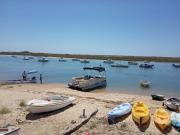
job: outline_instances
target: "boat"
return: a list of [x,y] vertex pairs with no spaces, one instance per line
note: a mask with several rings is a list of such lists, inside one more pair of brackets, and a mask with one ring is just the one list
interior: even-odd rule
[[2,81],[0,84],[4,85],[13,84],[24,84],[33,83],[37,83],[37,81],[36,77],[32,77],[31,79],[25,80],[20,80],[22,79],[16,80],[12,80]]
[[13,55],[10,57],[16,58],[18,56]]
[[141,80],[140,82],[140,86],[147,88],[149,88],[151,84],[151,82],[147,80]]
[[32,56],[27,57],[30,59],[34,59],[34,57]]
[[108,113],[108,120],[109,120],[114,123],[114,121],[115,119],[130,113],[132,108],[131,104],[129,103],[123,103],[119,105],[113,109],[109,112]]
[[153,68],[154,66],[154,64],[140,64],[139,67],[142,68]]
[[43,57],[39,59],[38,62],[48,62],[48,59],[44,57]]
[[84,60],[80,60],[81,63],[90,63],[90,61],[85,59]]
[[180,107],[180,99],[174,98],[170,98],[164,101],[164,106],[165,104],[167,108],[174,111],[179,111]]
[[68,61],[63,58],[59,58],[59,60],[57,61],[61,62],[65,62]]
[[176,68],[180,68],[180,64],[172,64],[172,66]]
[[30,60],[30,58],[25,56],[24,55],[23,60]]
[[150,63],[150,61],[145,60],[144,63]]
[[172,112],[171,115],[171,122],[174,127],[179,128],[180,128],[180,113]]
[[36,70],[31,70],[26,73],[28,74],[33,74],[39,72]]
[[49,112],[61,109],[71,104],[72,104],[75,99],[74,97],[64,96],[52,96],[48,97],[37,99],[32,100],[27,103],[27,109],[29,112],[34,114],[41,113]]
[[21,129],[16,127],[10,126],[5,128],[0,128],[0,135],[19,135],[19,130]]
[[153,100],[156,100],[161,101],[165,100],[165,96],[163,95],[153,94],[151,95]]
[[110,59],[107,60],[105,60],[104,63],[111,64],[113,64],[115,62]]
[[128,68],[129,66],[125,64],[122,64],[118,63],[116,64],[112,64],[111,67],[115,67],[124,68]]
[[128,64],[131,65],[138,65],[138,63],[133,61],[128,61]]
[[72,61],[79,61],[81,60],[77,58],[73,58]]
[[83,68],[85,72],[86,71],[92,71],[90,72],[94,71],[99,72],[99,75],[88,75],[76,77],[73,77],[71,83],[68,84],[69,87],[73,89],[81,90],[82,91],[86,91],[101,87],[106,87],[107,84],[106,79],[105,72],[105,68],[100,66],[101,67],[85,67]]
[[132,113],[132,117],[135,122],[140,125],[147,124],[145,123],[149,122],[150,118],[150,114],[148,106],[144,103],[142,102],[135,102],[134,106],[133,104]]
[[156,110],[154,116],[154,121],[158,128],[160,128],[161,131],[163,131],[169,127],[171,123],[170,115],[169,114],[165,109],[161,108],[157,109]]

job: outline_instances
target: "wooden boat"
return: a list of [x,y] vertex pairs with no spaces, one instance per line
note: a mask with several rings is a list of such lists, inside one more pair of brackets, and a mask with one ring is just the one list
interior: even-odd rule
[[8,126],[10,127],[4,128],[0,128],[0,135],[18,135],[19,133],[20,128],[14,127]]
[[132,117],[135,122],[140,125],[146,124],[148,122],[150,118],[150,113],[148,108],[147,105],[142,102],[137,102],[133,105],[132,112]]
[[107,60],[105,60],[104,63],[111,64],[113,64],[115,62],[110,59]]
[[174,127],[179,128],[180,128],[180,113],[172,112],[171,117],[171,122]]
[[165,96],[163,95],[153,94],[151,95],[153,100],[156,100],[161,101],[165,100]]
[[124,103],[122,104],[121,104],[113,109],[108,113],[108,119],[112,121],[110,122],[114,122],[115,119],[125,115],[131,112],[132,107],[130,103]]
[[180,64],[172,64],[172,66],[176,68],[180,68]]
[[48,62],[49,60],[47,58],[43,57],[39,59],[38,62]]
[[148,64],[144,63],[146,64],[140,64],[139,67],[142,68],[148,68],[146,69],[150,68],[153,68],[155,66],[152,64]]
[[[106,87],[107,84],[106,79],[105,72],[105,68],[103,67],[84,67],[83,69],[86,71],[95,71],[99,72],[99,75],[88,75],[76,77],[73,77],[71,83],[68,84],[69,87],[73,89],[84,91],[87,91],[101,87]],[[105,73],[103,74],[100,73]]]
[[155,123],[160,129],[161,130],[163,131],[170,126],[171,122],[170,116],[168,112],[164,109],[162,108],[158,108],[160,109],[156,109],[154,116],[154,121]]
[[74,97],[62,96],[52,96],[48,97],[39,99],[35,99],[28,102],[27,105],[27,110],[32,113],[42,113],[49,112],[53,111],[58,110],[67,106],[71,104],[72,104],[72,103],[75,99]]
[[128,64],[131,65],[138,65],[138,63],[133,61],[129,61]]
[[144,87],[149,88],[151,84],[151,82],[147,80],[141,80],[140,83],[141,86]]
[[85,59],[84,60],[80,60],[81,63],[90,63],[90,61]]
[[120,63],[116,64],[112,64],[111,67],[115,67],[124,68],[128,68],[130,66],[123,64],[118,64]]
[[175,111],[179,111],[180,107],[180,100],[176,98],[170,98],[168,99],[163,103],[168,107],[166,108],[170,108],[168,109]]

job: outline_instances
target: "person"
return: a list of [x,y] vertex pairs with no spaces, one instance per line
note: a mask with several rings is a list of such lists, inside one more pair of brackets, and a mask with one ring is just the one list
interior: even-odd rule
[[22,77],[25,82],[27,79],[27,75],[25,71],[22,73]]
[[40,82],[42,85],[42,74],[40,74]]

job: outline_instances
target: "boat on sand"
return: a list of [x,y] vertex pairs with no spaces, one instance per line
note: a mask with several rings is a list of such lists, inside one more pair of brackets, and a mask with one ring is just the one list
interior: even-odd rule
[[156,100],[161,101],[165,100],[165,96],[163,95],[155,94],[153,94],[151,95],[153,100]]
[[19,135],[19,130],[21,129],[16,127],[10,126],[5,128],[0,128],[0,135]]
[[42,113],[49,112],[61,109],[71,104],[72,104],[72,103],[75,99],[74,97],[64,96],[52,96],[48,97],[37,99],[32,100],[27,103],[27,110],[32,113]]
[[171,114],[171,122],[174,127],[179,128],[180,128],[180,111],[179,113],[173,112]]
[[180,99],[174,98],[171,98],[167,99],[165,102],[164,100],[164,105],[167,105],[165,106],[171,110],[175,111],[179,111],[180,107]]

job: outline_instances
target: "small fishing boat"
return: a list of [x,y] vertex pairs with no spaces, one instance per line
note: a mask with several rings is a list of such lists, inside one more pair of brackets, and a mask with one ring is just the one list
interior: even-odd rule
[[114,122],[115,119],[125,115],[131,112],[132,107],[130,103],[124,103],[122,104],[121,104],[113,109],[108,113],[108,118],[111,122],[115,123]]
[[129,61],[128,64],[131,65],[138,65],[138,63],[133,61]]
[[21,129],[16,127],[10,126],[6,128],[0,128],[0,135],[19,135],[19,130]]
[[179,111],[180,107],[180,100],[176,98],[171,98],[167,99],[165,102],[164,100],[164,105],[168,106],[166,107],[169,108],[171,110],[175,111]]
[[153,100],[156,100],[161,101],[165,100],[165,96],[163,95],[153,94],[151,95]]
[[180,113],[172,112],[171,115],[171,122],[174,127],[179,128],[180,128]]
[[121,64],[117,63],[118,64],[112,64],[111,67],[115,67],[124,68],[128,68],[129,66],[125,64]]
[[147,88],[149,88],[151,84],[151,82],[147,80],[141,80],[140,82],[140,86]]
[[176,68],[180,68],[180,64],[172,64],[172,66]]
[[84,60],[80,60],[81,63],[90,63],[90,61],[85,59]]
[[164,109],[162,108],[158,108],[160,109],[156,109],[154,116],[154,121],[158,128],[160,128],[160,130],[164,131],[166,129],[170,126],[171,122],[170,116],[168,112]]
[[73,76],[71,83],[68,84],[69,87],[73,89],[84,91],[88,91],[96,88],[102,87],[106,87],[107,84],[106,79],[105,72],[105,68],[103,67],[83,67],[84,71],[90,71],[92,74],[92,70],[93,71],[99,72],[99,75],[90,75],[87,73],[88,74],[84,76],[74,77]]
[[72,61],[79,61],[81,60],[77,58],[73,58]]
[[58,61],[61,62],[66,62],[68,60],[65,60],[65,59],[61,57],[61,59],[60,57]]
[[150,118],[150,114],[148,106],[144,103],[142,102],[137,102],[133,105],[132,112],[132,117],[135,122],[140,125],[146,124],[149,120]]
[[48,59],[44,57],[43,57],[39,59],[38,62],[48,62]]
[[154,64],[140,64],[139,67],[142,68],[148,68],[146,69],[150,68],[153,68],[154,66]]
[[30,60],[30,58],[25,56],[24,55],[23,60]]
[[107,60],[105,60],[104,63],[111,64],[113,64],[115,62],[110,59]]
[[64,96],[52,96],[48,97],[39,99],[35,99],[28,102],[27,105],[27,110],[32,113],[42,113],[49,112],[61,109],[71,104],[72,104],[75,99],[74,97]]

